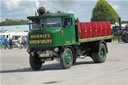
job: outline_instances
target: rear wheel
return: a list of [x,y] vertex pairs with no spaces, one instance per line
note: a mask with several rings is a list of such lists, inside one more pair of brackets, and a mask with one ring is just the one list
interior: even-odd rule
[[98,48],[98,52],[93,52],[91,56],[92,58],[95,63],[101,63],[105,62],[106,58],[107,50],[106,52],[106,47],[104,43],[100,43]]
[[65,48],[63,52],[61,52],[60,60],[61,66],[65,69],[70,68],[72,66],[73,60],[73,54],[71,49],[69,48]]
[[29,59],[30,65],[33,70],[39,70],[41,68],[42,64],[42,63],[39,58],[37,54],[33,55],[30,55]]

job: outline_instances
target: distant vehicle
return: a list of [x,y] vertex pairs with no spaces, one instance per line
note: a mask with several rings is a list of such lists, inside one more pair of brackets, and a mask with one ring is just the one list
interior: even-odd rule
[[28,32],[17,32],[13,31],[15,32],[5,32],[0,34],[1,35],[6,38],[10,38],[9,37],[13,39],[13,42],[17,42],[19,38],[22,38],[23,36],[27,36]]
[[[6,39],[12,38],[13,43],[13,47],[18,48],[20,49],[24,47],[22,44],[25,42],[21,40],[20,42],[19,39],[23,39],[23,37],[27,36],[28,32],[3,32],[5,33],[1,33],[0,36],[4,37],[2,38],[8,38]],[[0,45],[3,45],[2,42],[4,40],[0,40]]]
[[119,42],[120,40],[119,39],[120,37],[119,36],[121,36],[121,40],[122,42],[127,43],[128,43],[128,24],[121,24],[121,28],[119,25],[112,25],[112,30],[113,28],[112,34],[119,37],[118,38]]
[[[62,68],[66,69],[69,68],[75,63],[78,56],[90,56],[96,64],[97,63],[101,63],[105,62],[107,53],[108,53],[107,44],[105,43],[110,42],[111,42],[113,38],[113,35],[111,35],[111,26],[109,21],[88,22],[85,22],[75,23],[75,18],[73,14],[65,13],[56,13],[54,14],[47,14],[36,16],[29,16],[28,19],[33,23],[30,23],[28,37],[29,47],[28,52],[30,55],[30,64],[32,69],[35,70],[39,70],[45,61],[54,60],[55,57],[60,58],[60,61]],[[68,22],[68,26],[67,24]]]

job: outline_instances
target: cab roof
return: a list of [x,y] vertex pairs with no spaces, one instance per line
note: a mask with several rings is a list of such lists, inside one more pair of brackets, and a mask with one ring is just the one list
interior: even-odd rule
[[64,17],[73,16],[75,14],[67,13],[51,13],[49,14],[45,14],[41,16],[32,16],[26,17],[29,19],[34,19],[47,17]]

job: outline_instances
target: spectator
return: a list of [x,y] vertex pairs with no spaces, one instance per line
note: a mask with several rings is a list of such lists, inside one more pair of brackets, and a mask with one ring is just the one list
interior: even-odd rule
[[21,43],[23,47],[24,45],[24,36],[21,37]]
[[8,45],[8,41],[6,37],[4,40],[5,49],[8,48],[9,48]]
[[13,47],[13,45],[12,38],[9,38],[9,46],[11,50]]
[[18,38],[18,43],[21,44],[22,43],[21,38],[22,37]]
[[26,49],[27,45],[28,39],[27,41],[27,36],[24,36],[24,45]]

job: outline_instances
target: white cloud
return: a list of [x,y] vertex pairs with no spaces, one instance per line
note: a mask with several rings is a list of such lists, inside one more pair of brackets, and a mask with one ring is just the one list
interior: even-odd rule
[[39,8],[39,0],[34,0],[35,4],[36,4],[36,8]]
[[61,9],[60,6],[53,1],[47,1],[41,0],[43,1],[40,0],[40,7],[42,7],[42,5],[45,9],[50,11],[51,12],[56,12],[56,11]]
[[110,3],[112,7],[116,10],[118,10],[120,7],[119,6],[112,3]]
[[40,3],[40,6],[43,6],[47,8],[52,8],[56,6],[56,5],[53,4],[55,3],[48,1],[40,1],[41,5]]
[[68,13],[73,13],[74,15],[75,12],[71,10],[71,11],[66,12]]
[[111,6],[115,9],[119,9],[119,6],[115,5]]
[[36,12],[35,8],[30,8],[32,9],[28,8],[25,8],[24,11],[25,14],[34,14],[35,10]]
[[16,9],[20,7],[20,2],[23,0],[3,0],[3,2],[5,6],[8,10],[11,10]]

